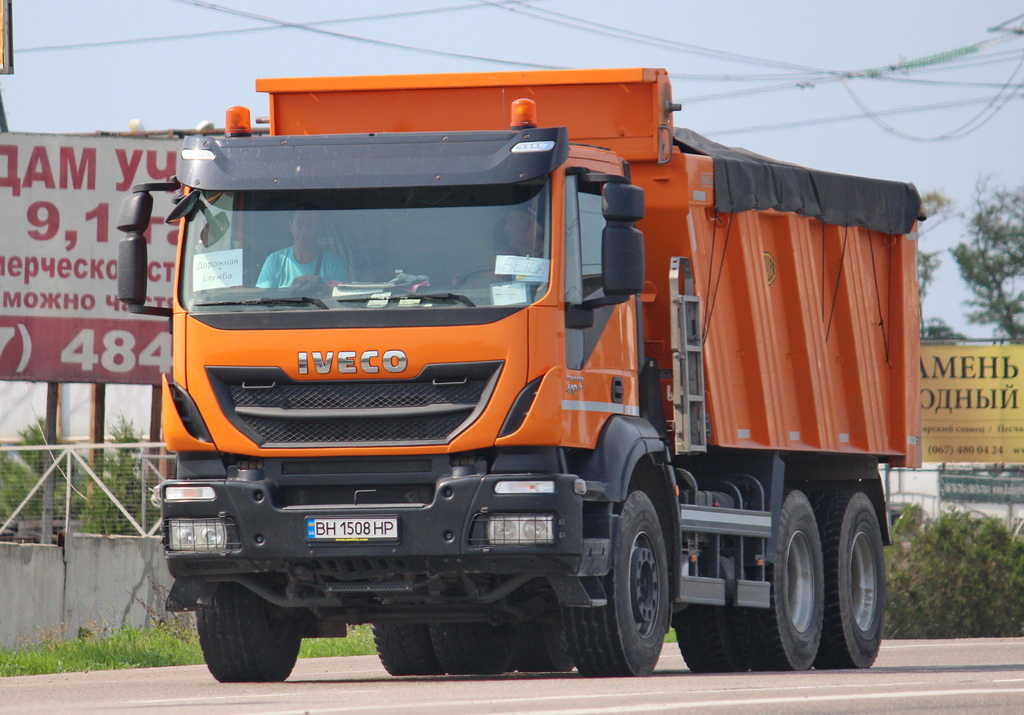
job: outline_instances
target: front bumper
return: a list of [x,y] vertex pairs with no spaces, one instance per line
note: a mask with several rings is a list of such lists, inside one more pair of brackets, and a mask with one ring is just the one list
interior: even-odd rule
[[[162,495],[170,487],[210,486],[214,498],[200,501],[164,501],[165,548],[170,570],[175,577],[200,576],[213,581],[219,575],[304,572],[340,581],[384,579],[395,576],[446,573],[484,573],[493,574],[552,573],[573,576],[602,575],[608,571],[609,534],[595,534],[595,538],[584,538],[584,497],[574,492],[575,475],[537,475],[493,474],[439,477],[429,503],[362,505],[282,505],[280,484],[272,479],[171,480],[162,485]],[[311,517],[394,517],[398,522],[397,537],[386,542],[338,542],[308,538],[307,519]],[[547,545],[488,545],[481,520],[492,514],[535,514],[552,516],[554,543]],[[170,551],[166,523],[179,518],[221,520],[233,525],[232,543],[222,551]],[[550,480],[555,486],[552,494],[495,494],[495,484],[519,479]]]

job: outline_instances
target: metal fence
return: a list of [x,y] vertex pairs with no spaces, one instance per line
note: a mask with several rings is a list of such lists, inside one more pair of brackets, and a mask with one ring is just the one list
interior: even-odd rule
[[61,543],[70,532],[116,535],[155,535],[160,528],[160,509],[153,499],[152,489],[172,473],[173,456],[165,453],[163,443],[133,442],[134,443],[68,444],[40,446],[0,446],[0,541],[27,543]]
[[[977,464],[971,463],[950,463],[946,464],[926,464],[921,469],[883,469],[888,505],[893,517],[909,504],[920,507],[922,517],[928,522],[935,520],[945,511],[953,510],[969,512],[979,516],[1003,519],[1009,528],[1019,532],[1024,518],[1024,500],[1020,496],[1022,492],[1020,485],[1024,477],[1024,465]],[[962,488],[955,491],[950,488],[951,483],[956,485],[973,484],[980,488],[971,490]],[[1001,484],[1008,487],[1000,490],[993,489],[992,484]]]
[[[69,444],[42,446],[0,446],[0,541],[27,543],[60,543],[70,532],[112,535],[156,535],[160,527],[160,511],[152,489],[173,473],[173,455],[167,454],[162,443],[135,442],[131,443]],[[1021,527],[1024,512],[1015,493],[995,503],[942,496],[941,480],[954,476],[961,482],[972,477],[1001,480],[1024,479],[1020,465],[927,465],[922,469],[884,469],[883,474],[889,504],[893,517],[906,505],[917,504],[928,522],[938,517],[945,509],[952,508],[1005,519],[1009,528]]]

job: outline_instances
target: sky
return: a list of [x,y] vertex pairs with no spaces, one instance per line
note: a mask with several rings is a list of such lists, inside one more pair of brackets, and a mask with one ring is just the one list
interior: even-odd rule
[[[269,112],[266,97],[254,91],[255,78],[592,67],[665,67],[672,77],[677,123],[721,142],[819,169],[913,182],[921,192],[941,190],[962,213],[970,213],[979,180],[1006,187],[1024,185],[1024,34],[1024,3],[1007,0],[889,0],[734,2],[699,3],[682,0],[529,0],[379,0],[375,2],[228,0],[216,3],[194,0],[13,0],[15,74],[0,77],[0,88],[11,132],[73,133],[128,130],[130,119],[140,119],[147,130],[189,129],[206,119],[221,127],[226,106],[248,105],[255,116]],[[940,317],[970,337],[991,338],[993,327],[968,324],[963,303],[969,295],[947,250],[966,238],[964,220],[956,217],[940,225],[923,224],[922,250],[942,251],[943,263],[924,305],[924,317]],[[1019,32],[989,31],[1006,22]]]

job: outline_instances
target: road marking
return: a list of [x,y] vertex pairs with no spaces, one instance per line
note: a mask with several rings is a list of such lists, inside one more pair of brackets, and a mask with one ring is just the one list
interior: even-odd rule
[[[268,698],[282,697],[287,698],[295,698],[295,692],[282,692],[280,693],[254,694],[241,694],[217,696],[198,696],[186,698],[160,699],[156,699],[124,701],[124,704],[129,705],[139,704],[143,705],[150,704],[185,703],[201,703],[206,701],[225,700]],[[346,694],[367,693],[379,692],[373,688],[367,690],[345,690]]]
[[[619,705],[606,707],[582,708],[537,711],[530,710],[531,715],[579,715],[628,712],[646,712],[705,707],[727,707],[741,705],[768,705],[858,700],[874,700],[890,698],[937,697],[959,695],[978,695],[1004,693],[1024,693],[1024,688],[991,688],[942,691],[915,691],[887,693],[848,693],[832,695],[748,698],[740,697],[735,699],[668,703],[647,703],[635,705]],[[556,700],[608,699],[614,697],[647,697],[692,695],[701,693],[740,692],[734,689],[716,689],[703,691],[686,690],[622,692],[584,695],[566,694],[519,698],[496,698],[426,702],[351,705],[316,709],[308,708],[260,713],[260,715],[313,715],[323,713],[390,711],[418,708],[497,706],[521,705]],[[784,687],[755,689],[764,690],[820,689],[820,687],[878,687],[878,683],[864,683],[859,685],[833,686],[803,686],[799,688]],[[891,683],[886,686],[922,684],[918,683]]]
[[567,710],[531,711],[531,715],[597,715],[602,713],[647,712],[716,707],[730,707],[760,705],[806,704],[818,702],[826,702],[863,700],[907,699],[911,698],[1024,693],[1024,688],[987,688],[983,689],[965,689],[942,691],[912,691],[897,693],[871,693],[791,697],[735,699],[712,701],[678,702],[659,704],[646,703],[642,705],[601,708],[583,708]]
[[1012,643],[1003,641],[987,643],[981,642],[977,639],[970,642],[957,643],[955,642],[945,641],[938,643],[929,643],[898,645],[887,645],[883,643],[880,648],[884,650],[928,648],[968,647],[975,648],[983,646],[1003,646],[1007,647],[1014,646],[1019,646],[1019,643]]

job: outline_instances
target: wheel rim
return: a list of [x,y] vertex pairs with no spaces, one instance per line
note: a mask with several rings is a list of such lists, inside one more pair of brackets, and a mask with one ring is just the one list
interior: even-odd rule
[[814,572],[810,546],[803,532],[797,531],[792,536],[789,543],[787,565],[788,587],[787,601],[791,623],[797,631],[803,633],[808,629],[811,623],[814,610]]
[[867,631],[874,622],[877,604],[877,566],[874,552],[866,534],[858,532],[853,541],[851,549],[851,602],[853,619],[860,631]]
[[659,576],[654,551],[647,533],[639,533],[634,540],[631,552],[630,565],[630,586],[632,613],[638,633],[643,637],[649,636],[654,631],[659,603]]

